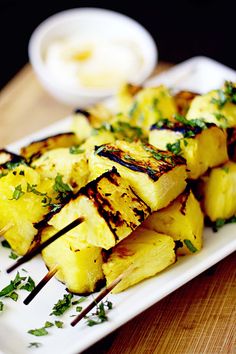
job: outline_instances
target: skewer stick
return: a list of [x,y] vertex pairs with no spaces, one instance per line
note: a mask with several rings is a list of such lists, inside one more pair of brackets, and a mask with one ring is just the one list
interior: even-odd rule
[[81,313],[71,322],[71,326],[73,326],[73,327],[82,319],[96,306],[97,306],[100,301],[114,289],[116,285],[117,285],[129,274],[134,270],[134,266],[132,264],[126,271],[121,274],[109,285],[103,290],[100,293]]
[[6,270],[7,274],[11,272],[21,265],[30,260],[35,256],[40,253],[43,249],[62,236],[80,224],[84,221],[84,217],[80,217],[75,220],[66,226],[61,230],[59,231],[47,240],[31,250],[26,254],[22,257],[18,259],[15,263]]
[[11,223],[9,223],[6,225],[1,229],[0,230],[0,235],[4,235],[7,231],[13,227],[13,224]]
[[57,272],[58,270],[58,266],[55,266],[49,271],[48,272],[40,281],[36,286],[25,299],[23,302],[26,305],[28,305],[42,289],[50,280]]

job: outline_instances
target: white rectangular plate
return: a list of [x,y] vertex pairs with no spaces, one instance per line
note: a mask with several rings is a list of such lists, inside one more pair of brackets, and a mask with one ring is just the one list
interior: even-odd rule
[[[5,311],[0,314],[0,353],[9,354],[28,354],[34,351],[38,354],[75,354],[84,350],[167,295],[231,253],[236,249],[236,225],[231,224],[224,227],[217,233],[213,233],[209,228],[204,230],[204,246],[202,251],[195,255],[181,258],[172,266],[162,273],[139,284],[118,295],[110,295],[109,299],[113,302],[114,308],[108,313],[109,321],[97,326],[88,327],[84,320],[73,329],[70,325],[71,319],[70,315],[75,314],[75,310],[71,309],[60,318],[53,318],[49,315],[54,304],[65,292],[65,286],[53,279],[43,290],[37,298],[27,307],[21,303],[28,293],[21,291],[19,300],[15,304],[11,299],[3,301],[7,304]],[[210,59],[203,57],[196,57],[176,66],[172,69],[149,81],[148,86],[163,83],[169,86],[192,90],[203,93],[213,88],[219,87],[225,79],[236,80],[236,72]],[[64,131],[69,130],[71,119],[67,118],[10,146],[7,147],[13,151],[17,152],[21,146],[33,140]],[[42,327],[46,320],[52,320],[59,319],[65,322],[65,329],[49,328],[50,335],[43,337],[35,337],[26,333],[29,329]],[[0,245],[1,249],[0,276],[0,288],[4,287],[15,276],[16,272],[10,275],[6,275],[5,270],[13,261],[8,258],[9,250],[3,249]],[[23,266],[37,283],[46,272],[46,268],[41,259],[37,257]],[[37,349],[27,349],[30,342],[39,342],[43,345]],[[91,300],[90,296],[83,306]],[[25,275],[20,268],[20,273]]]

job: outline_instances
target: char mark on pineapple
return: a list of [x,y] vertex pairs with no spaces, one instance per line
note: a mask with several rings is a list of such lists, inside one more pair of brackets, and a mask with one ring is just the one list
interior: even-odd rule
[[8,151],[4,149],[0,149],[0,171],[6,169],[10,170],[15,168],[16,167],[21,164],[27,164],[25,158],[21,156]]
[[186,206],[191,190],[190,186],[188,184],[184,192],[179,196],[181,205],[181,207],[180,211],[182,215],[186,215]]
[[[115,149],[111,146],[107,144],[102,147],[104,148],[99,151],[100,147],[95,147],[95,152],[98,151],[97,154],[102,157],[105,157],[127,168],[136,172],[141,172],[147,174],[153,181],[157,181],[163,174],[172,170],[175,164],[185,164],[185,160],[179,156],[174,156],[168,157],[171,155],[167,152],[161,150],[161,155],[163,155],[163,160],[160,159],[159,162],[160,162],[158,170],[153,170],[151,161],[147,160],[130,160],[132,159],[127,160],[127,153],[119,149]],[[151,147],[152,151],[155,147]],[[170,160],[172,161],[167,161]]]
[[91,114],[87,111],[80,108],[78,108],[74,110],[74,113],[77,114],[81,114],[85,116],[86,118],[90,118],[90,116]]

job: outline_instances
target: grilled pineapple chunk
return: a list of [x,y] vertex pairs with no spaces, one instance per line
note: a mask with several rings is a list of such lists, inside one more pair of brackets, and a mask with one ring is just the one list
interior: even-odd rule
[[225,128],[230,127],[236,127],[236,103],[235,98],[236,88],[235,84],[229,82],[225,82],[224,88],[220,90],[214,90],[204,95],[199,96],[194,98],[187,113],[186,118],[189,119],[200,118],[208,122],[213,123],[217,125]]
[[130,118],[130,124],[136,126],[141,127],[144,131],[148,132],[150,126],[160,119],[164,117],[165,118],[170,118],[177,112],[173,97],[170,94],[167,88],[163,86],[155,87],[145,88],[138,92],[138,93],[128,110],[128,114]]
[[79,217],[84,217],[85,221],[71,231],[66,234],[71,235],[77,235],[80,242],[86,242],[91,245],[108,249],[112,247],[117,243],[126,237],[144,221],[150,213],[150,209],[132,190],[126,181],[122,179],[114,168],[99,177],[95,180],[89,183],[78,192],[69,203],[66,204],[48,223],[59,230]]
[[132,104],[134,97],[139,91],[143,89],[142,86],[139,86],[128,83],[124,84],[119,91],[117,96],[118,110],[120,112],[128,113]]
[[21,149],[21,155],[28,160],[32,161],[40,156],[45,152],[56,148],[73,146],[78,144],[78,140],[75,134],[70,132],[69,133],[65,133],[59,134],[40,140],[33,142],[26,146]]
[[[75,237],[64,235],[43,250],[42,255],[44,262],[50,270],[56,266],[60,269],[56,273],[56,278],[64,283],[70,292],[81,294],[87,294],[98,290],[104,278],[102,267],[103,262],[102,253],[102,249],[97,247],[81,244],[78,243]],[[58,231],[51,227],[46,227],[41,234],[41,241],[44,242]]]
[[190,125],[184,125],[176,123],[169,126],[159,128],[158,125],[154,125],[149,135],[149,143],[162,150],[169,150],[184,157],[187,163],[188,175],[189,179],[196,179],[207,171],[208,168],[220,165],[228,160],[227,147],[227,136],[225,131],[219,127],[211,125],[203,129],[199,127],[193,127]]
[[235,215],[236,215],[236,163],[230,161],[220,167],[215,168],[210,171],[209,175],[202,178],[203,183],[202,187],[203,199],[203,206],[205,214],[209,217],[212,222],[216,221],[218,219],[227,219]]
[[161,151],[150,145],[137,142],[130,143],[125,141],[117,141],[116,144],[107,144],[96,148],[95,153],[90,155],[89,163],[91,174],[91,179],[96,177],[113,166],[115,166],[122,177],[127,180],[139,197],[143,199],[146,204],[153,210],[157,210],[166,206],[184,190],[186,185],[186,168],[184,159],[169,153]]
[[202,235],[204,223],[204,218],[199,203],[194,196],[191,190],[189,188],[183,193],[167,207],[152,214],[143,224],[143,226],[149,229],[169,235],[176,241],[178,246],[177,253],[179,255],[185,255],[194,253],[202,248]]
[[175,244],[173,240],[170,236],[159,234],[154,231],[145,229],[140,227],[128,237],[113,248],[111,254],[106,263],[103,264],[103,269],[108,285],[120,275],[127,270],[130,270],[121,282],[114,288],[113,293],[118,293],[139,282],[160,272],[175,262],[176,258],[174,248],[175,248]]
[[72,186],[74,192],[76,192],[87,183],[89,174],[87,159],[84,150],[76,147],[71,148],[60,148],[51,150],[46,152],[41,156],[37,159],[33,161],[32,166],[44,178],[51,178],[55,179],[58,174],[63,175],[63,182]]
[[[35,224],[41,222],[50,209],[41,200],[46,197],[44,195],[48,190],[52,190],[52,181],[46,180],[42,183],[39,174],[31,168],[27,166],[21,165],[8,173],[8,174],[0,179],[0,229],[9,226],[9,230],[4,233],[4,236],[11,246],[14,251],[21,255],[25,254],[30,247],[38,231]],[[50,195],[51,198],[54,195]]]

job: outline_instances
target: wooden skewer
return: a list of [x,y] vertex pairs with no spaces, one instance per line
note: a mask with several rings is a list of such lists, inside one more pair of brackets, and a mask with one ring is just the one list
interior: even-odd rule
[[94,307],[98,305],[98,303],[116,287],[124,278],[134,270],[134,266],[132,264],[126,271],[121,274],[109,285],[103,290],[100,293],[81,313],[71,322],[71,326],[73,326],[73,327],[87,315],[87,313],[91,311]]
[[58,266],[55,266],[49,271],[48,272],[40,281],[36,286],[25,299],[23,302],[26,305],[28,305],[42,289],[50,280],[56,274],[58,270]]
[[7,231],[13,227],[13,224],[11,223],[9,223],[6,225],[1,229],[0,230],[0,235],[4,235]]
[[11,272],[21,265],[30,260],[35,256],[40,253],[43,249],[62,236],[80,224],[84,221],[84,217],[80,217],[75,220],[66,226],[51,237],[49,239],[42,243],[38,246],[34,248],[22,257],[18,259],[15,263],[6,270],[7,274]]

